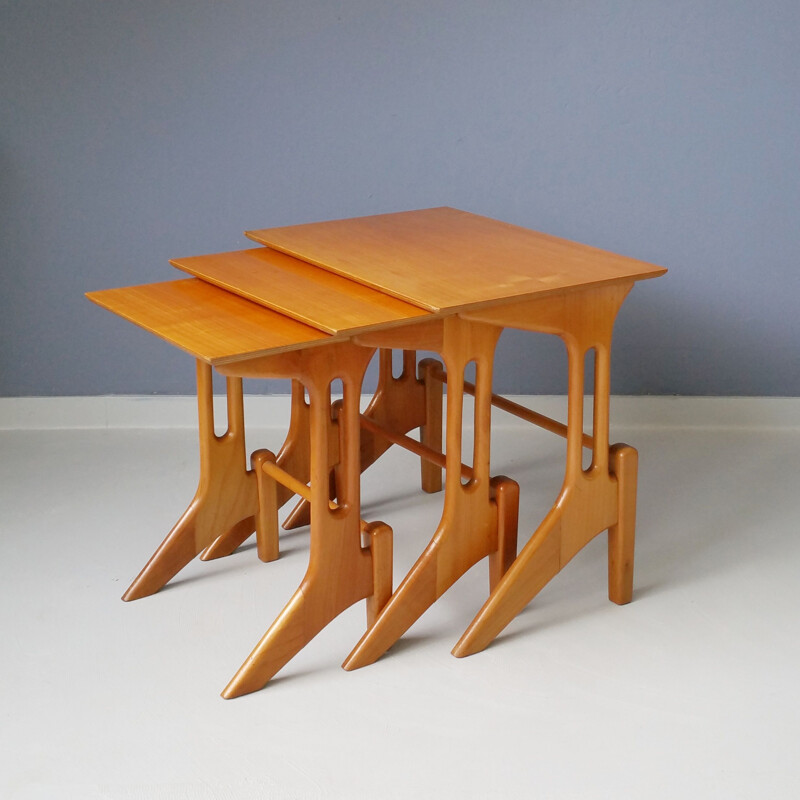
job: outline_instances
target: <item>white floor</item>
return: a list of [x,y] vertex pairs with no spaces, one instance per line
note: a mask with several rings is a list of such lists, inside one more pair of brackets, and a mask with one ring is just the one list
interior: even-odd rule
[[[0,798],[18,800],[250,800],[256,798],[800,798],[800,431],[638,429],[613,432],[641,450],[635,599],[621,608],[606,600],[604,535],[593,541],[484,653],[458,661],[448,652],[487,595],[486,565],[477,566],[434,606],[384,658],[369,668],[348,674],[338,667],[364,629],[363,603],[338,618],[261,692],[232,701],[220,700],[220,691],[295,588],[306,566],[308,530],[286,534],[280,561],[260,564],[251,541],[227,560],[193,563],[160,594],[127,605],[118,598],[190,499],[196,480],[196,445],[191,430],[0,432],[0,563],[3,569],[0,734]],[[364,478],[364,518],[387,520],[395,530],[397,581],[421,551],[438,519],[441,497],[420,495],[414,457],[393,451]],[[522,540],[526,540],[559,488],[563,442],[545,433],[508,428],[496,431],[492,470],[517,477],[523,487]],[[249,431],[249,446],[278,446],[276,430]]]

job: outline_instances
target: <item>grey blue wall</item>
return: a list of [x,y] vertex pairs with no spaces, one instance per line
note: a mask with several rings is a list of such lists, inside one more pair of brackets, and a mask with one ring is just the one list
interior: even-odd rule
[[[627,394],[800,395],[800,3],[796,0],[462,0],[280,0],[0,0],[0,396],[192,392],[192,359],[85,301],[85,290],[170,279],[168,258],[245,247],[244,229],[441,205],[455,206],[666,265],[669,276],[638,285],[623,309],[616,329],[613,391]],[[504,392],[562,392],[565,386],[560,343],[507,332],[501,341],[495,385]]]

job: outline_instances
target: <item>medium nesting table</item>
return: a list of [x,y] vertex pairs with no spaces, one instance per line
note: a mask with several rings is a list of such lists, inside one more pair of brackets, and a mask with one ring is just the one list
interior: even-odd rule
[[[478,560],[490,557],[490,596],[452,652],[461,657],[484,648],[561,568],[596,534],[609,530],[609,597],[618,604],[631,600],[637,462],[634,448],[609,444],[609,379],[611,335],[616,313],[636,281],[664,274],[663,268],[454,209],[442,208],[247,232],[263,248],[173,261],[195,278],[91,294],[89,298],[193,354],[198,362],[201,457],[201,482],[192,504],[124,596],[127,600],[153,593],[199,552],[206,558],[228,554],[256,529],[260,558],[277,557],[277,508],[295,493],[304,499],[289,518],[294,525],[308,519],[310,499],[311,543],[309,569],[300,587],[222,694],[229,698],[260,688],[331,619],[358,599],[368,598],[368,629],[343,664],[349,670],[378,659],[438,597]],[[408,446],[424,458],[423,489],[436,491],[442,464],[446,471],[443,517],[425,550],[397,589],[391,593],[391,530],[386,524],[361,521],[359,475],[392,442]],[[516,552],[517,486],[511,478],[489,476],[491,405],[498,405],[567,438],[565,483],[552,508],[517,557]],[[566,426],[491,394],[495,342],[505,327],[556,334],[565,341],[569,364],[568,417]],[[277,456],[262,450],[254,454],[252,471],[245,466],[241,378],[270,376],[293,378],[292,417],[286,443]],[[228,379],[228,432],[215,437],[211,404],[211,367]],[[358,399],[364,369],[377,348],[382,352],[378,392],[366,412],[359,414]],[[472,465],[462,464],[462,405],[465,392],[475,394],[475,434]],[[591,351],[595,358],[593,432],[583,433],[584,362]],[[437,452],[441,436],[441,383],[447,382],[447,436],[444,456]],[[445,369],[427,360],[414,376],[415,349],[440,353]],[[399,379],[391,377],[391,349],[404,349],[404,370]],[[336,408],[330,401],[330,383],[340,377],[345,395]],[[476,363],[476,385],[465,382],[465,368]],[[424,432],[418,444],[405,435],[417,426]],[[582,468],[582,448],[591,448],[591,466]]]

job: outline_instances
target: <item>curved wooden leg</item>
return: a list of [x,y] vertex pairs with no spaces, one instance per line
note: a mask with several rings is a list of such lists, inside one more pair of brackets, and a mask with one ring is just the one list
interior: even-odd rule
[[[586,544],[598,534],[615,526],[614,521],[620,518],[617,512],[618,485],[614,477],[589,473],[577,479],[562,490],[557,500],[536,531],[495,587],[486,602],[455,646],[452,652],[458,658],[482,651],[572,558]],[[631,549],[628,574],[632,578],[632,553]],[[625,574],[614,560],[614,570]],[[633,541],[623,539],[626,546]],[[610,593],[612,588],[610,567]]]
[[211,366],[197,361],[197,372],[200,451],[200,476],[198,488],[192,502],[123,596],[123,600],[130,601],[155,593],[197,555],[207,548],[222,531],[231,531],[240,537],[246,530],[248,535],[254,530],[257,505],[255,475],[246,468],[244,433],[244,417],[241,379],[229,378],[227,382],[228,426],[226,433],[218,437],[214,432]]
[[[541,307],[546,328],[561,335],[567,346],[569,369],[569,386],[566,471],[563,487],[553,507],[506,573],[453,649],[453,654],[459,657],[470,655],[485,648],[582,547],[603,530],[609,529],[609,591],[612,598],[625,603],[630,597],[633,550],[633,516],[635,512],[636,472],[636,451],[625,446],[608,447],[610,360],[611,331],[615,314],[626,293],[626,288],[593,290],[559,305]],[[592,462],[588,469],[582,469],[583,425],[583,407],[586,355],[591,349],[595,354],[594,413],[592,446]]]
[[366,597],[368,624],[372,621],[391,593],[392,569],[392,530],[387,524],[377,522],[371,524],[366,531],[369,547],[362,550],[356,561],[358,569],[336,587],[332,597],[330,581],[324,576],[314,575],[310,570],[299,588],[221,694],[226,699],[231,699],[260,689],[295,655],[340,613],[354,603]]
[[[349,671],[376,661],[460,576],[481,559],[496,551],[498,546],[497,506],[492,502],[489,475],[489,462],[492,362],[499,329],[489,326],[467,323],[456,317],[444,319],[440,347],[448,372],[446,471],[445,499],[442,519],[431,541],[377,618],[344,662],[343,667]],[[465,367],[473,359],[477,364],[473,477],[465,486],[461,478],[462,448],[462,421]]]
[[[304,482],[309,481],[309,440],[308,407],[304,397],[304,387],[297,381],[292,381],[290,425],[288,432],[277,458],[278,464]],[[201,560],[212,560],[230,555],[247,540],[254,530],[246,530],[243,526],[226,532],[217,538],[201,555]],[[279,509],[294,495],[284,487],[278,486],[278,495]],[[259,557],[264,560],[259,549]]]
[[[362,546],[360,512],[359,404],[361,380],[371,353],[368,349],[341,342],[336,345],[254,361],[249,365],[232,365],[223,369],[251,370],[255,375],[270,376],[288,373],[298,375],[308,387],[310,427],[310,493],[312,509],[309,567],[299,588],[224,690],[223,697],[230,698],[260,689],[329,622],[358,600],[368,598],[368,615],[375,614],[391,590],[391,530],[380,522],[367,527],[368,547]],[[329,499],[331,450],[336,450],[338,466],[337,504],[332,508]],[[330,383],[338,376],[344,385],[344,397],[335,421],[330,396]],[[274,528],[275,516],[270,508],[268,524]]]
[[[325,560],[331,558],[346,570],[347,574],[326,575],[310,568],[298,589],[223,691],[222,697],[229,699],[261,689],[277,672],[330,622],[344,610],[359,600],[370,597],[373,593],[372,558],[367,550],[346,552],[334,547],[331,552],[315,554]],[[344,533],[343,527],[325,524],[326,533],[340,539]]]
[[[419,365],[419,376],[415,376],[416,354],[414,350],[403,350],[403,370],[397,378],[393,376],[392,349],[384,348],[379,351],[379,370],[378,387],[364,414],[384,428],[398,434],[404,434],[419,427],[421,443],[441,453],[442,441],[442,382],[434,377],[441,364],[435,359],[423,359]],[[392,446],[388,440],[367,430],[361,430],[361,472],[365,470]],[[423,459],[421,463],[421,488],[427,492],[436,492],[442,489],[442,468]],[[290,529],[310,524],[309,502],[302,498],[285,519],[282,527]]]
[[553,508],[492,592],[480,611],[452,650],[453,655],[460,657],[470,655],[484,649],[561,569],[561,543],[560,539],[562,516],[560,509]]

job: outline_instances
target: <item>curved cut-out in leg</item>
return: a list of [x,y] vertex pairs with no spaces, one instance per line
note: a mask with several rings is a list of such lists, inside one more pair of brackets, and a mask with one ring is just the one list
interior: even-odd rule
[[[297,381],[292,381],[290,425],[284,443],[277,454],[277,464],[304,482],[309,482],[309,437],[308,406],[305,400],[304,387]],[[219,537],[201,554],[201,559],[208,560],[225,557],[231,554],[247,540],[254,530],[233,529]],[[277,486],[279,509],[294,495],[285,487]]]
[[[495,586],[488,599],[453,649],[453,654],[462,657],[478,652],[486,647],[587,542],[604,530],[610,529],[609,585],[611,594],[624,600],[632,574],[632,503],[635,512],[635,457],[623,446],[609,451],[609,402],[611,333],[615,316],[631,285],[590,288],[547,301],[539,300],[510,305],[477,317],[489,321],[557,334],[565,341],[569,364],[567,454],[564,483],[556,502],[506,573]],[[594,411],[591,464],[586,470],[582,468],[584,387],[587,351],[595,350],[594,377]],[[624,480],[625,488],[621,490],[620,477]]]
[[[443,384],[439,377],[441,365],[437,359],[427,358],[420,361],[419,366],[419,375],[425,387],[425,422],[420,428],[420,442],[438,453],[442,453],[443,419]],[[421,488],[427,493],[435,493],[441,491],[443,487],[443,471],[441,467],[425,459],[421,459]]]
[[[397,434],[404,434],[420,427],[422,443],[441,453],[442,419],[442,382],[435,379],[430,371],[432,367],[441,367],[435,359],[424,359],[419,366],[419,377],[415,376],[416,354],[415,350],[403,349],[402,370],[398,376],[393,376],[392,363],[393,351],[385,347],[379,351],[379,373],[377,390],[363,414],[383,428]],[[392,446],[388,440],[369,431],[361,430],[361,467],[362,473]],[[300,499],[284,520],[283,527],[288,530],[310,524],[310,508],[307,500]],[[442,486],[441,467],[422,460],[422,489],[427,492],[438,492]],[[283,465],[289,472],[296,473],[290,467]]]
[[[349,671],[374,662],[462,575],[477,562],[498,549],[498,525],[496,504],[492,501],[489,474],[489,457],[492,359],[500,330],[492,326],[467,323],[454,316],[436,323],[420,326],[416,339],[414,330],[392,332],[389,336],[417,342],[425,349],[433,349],[442,354],[448,373],[445,499],[442,518],[432,539],[372,625],[357,644],[342,666]],[[464,371],[471,359],[477,361],[476,398],[476,416],[473,477],[465,486],[461,480]],[[381,336],[365,337],[368,341],[381,341]]]
[[197,492],[187,509],[125,593],[122,599],[129,601],[150,595],[156,592],[224,532],[229,531],[240,537],[245,530],[248,536],[254,530],[257,507],[255,475],[247,469],[245,453],[243,400],[241,379],[229,378],[227,382],[228,430],[221,436],[215,436],[214,429],[211,366],[199,361],[197,367],[200,455],[200,477]]
[[[291,376],[303,381],[309,393],[311,533],[308,570],[301,584],[287,605],[259,642],[222,693],[229,699],[262,688],[288,661],[324,627],[344,610],[359,600],[368,599],[368,613],[376,613],[391,589],[391,532],[387,525],[376,524],[367,528],[368,546],[362,546],[359,490],[360,458],[359,435],[360,425],[359,404],[361,380],[372,351],[345,342],[327,347],[261,359],[220,368],[249,376],[266,377]],[[341,378],[345,396],[334,416],[329,386],[334,378]],[[331,452],[337,452],[337,503],[331,508],[330,497]]]

